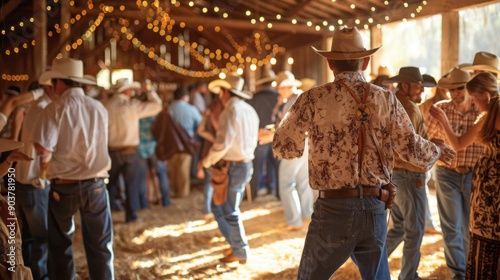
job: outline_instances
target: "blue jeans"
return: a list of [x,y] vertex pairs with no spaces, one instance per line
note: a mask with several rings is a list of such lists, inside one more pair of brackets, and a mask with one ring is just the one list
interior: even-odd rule
[[76,212],[80,211],[82,236],[85,250],[90,279],[114,279],[113,252],[113,229],[108,194],[103,179],[83,181],[78,184],[57,185],[53,184],[50,191],[49,198],[48,226],[49,234],[48,240],[49,248],[49,279],[76,279],[76,275],[72,247],[75,227],[74,216]]
[[47,263],[48,255],[48,225],[47,216],[50,185],[46,186],[45,189],[36,188],[31,185],[26,185],[16,181],[16,206],[17,216],[20,220],[22,225],[22,252],[25,265],[30,267],[34,279],[43,279],[48,277]]
[[388,230],[386,243],[388,255],[392,253],[401,242],[404,242],[403,253],[401,268],[399,279],[418,279],[417,269],[420,261],[420,248],[424,234],[425,218],[425,209],[427,202],[425,187],[425,182],[426,174],[414,172],[406,170],[393,170],[392,176],[392,180],[398,187],[394,205],[391,212],[391,217],[393,221],[393,227]]
[[390,280],[390,276],[385,241],[387,229],[387,223],[385,211],[385,204],[381,201],[374,197],[366,197],[362,198],[334,199],[317,199],[314,205],[314,210],[307,234],[299,268],[298,280],[318,280],[329,279],[350,257],[357,266],[363,279]]
[[153,155],[154,159],[151,159],[153,163],[152,163],[155,168],[156,176],[158,177],[159,185],[160,192],[162,196],[162,205],[165,206],[169,206],[171,205],[170,196],[170,189],[168,177],[166,169],[166,162],[164,161],[159,160],[154,156]]
[[301,157],[290,160],[283,159],[280,163],[279,170],[279,190],[280,198],[284,213],[285,219],[288,225],[293,226],[301,226],[304,219],[310,218],[313,211],[314,195],[313,190],[309,187],[308,158],[306,154]]
[[229,183],[226,202],[217,206],[212,203],[212,210],[221,232],[233,250],[233,254],[239,258],[246,259],[249,257],[249,247],[245,231],[241,217],[240,206],[245,190],[245,188],[252,176],[253,168],[251,163],[239,163],[231,162],[229,169]]
[[[272,143],[267,144],[263,145],[258,144],[256,148],[254,153],[255,157],[253,161],[253,166],[254,172],[250,182],[252,198],[257,198],[258,190],[263,187],[266,187],[269,193],[275,192],[277,190],[278,182],[278,165],[279,161],[274,157],[272,149]],[[266,180],[266,174],[267,176],[267,183]]]
[[204,170],[205,177],[203,181],[203,191],[204,197],[203,210],[203,214],[207,214],[212,213],[212,207],[213,193],[214,191],[212,186],[210,182],[211,176],[211,175],[207,170],[205,167]]
[[109,180],[108,189],[111,200],[112,202],[118,196],[117,191],[118,193],[119,176],[122,175],[124,181],[126,198],[125,203],[126,216],[125,219],[127,223],[135,220],[138,218],[137,211],[140,207],[141,193],[145,194],[145,186],[142,182],[146,180],[146,177],[141,176],[140,158],[137,152],[130,154],[124,154],[119,151],[110,151],[110,155],[112,163]]
[[469,249],[469,228],[470,199],[472,179],[472,172],[464,174],[460,174],[445,167],[437,166],[436,171],[437,202],[443,236],[445,257],[447,265],[450,269],[452,274],[452,279],[464,279]]

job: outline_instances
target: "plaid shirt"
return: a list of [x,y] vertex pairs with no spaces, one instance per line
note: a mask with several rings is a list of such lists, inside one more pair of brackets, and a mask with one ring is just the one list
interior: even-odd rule
[[[472,127],[480,114],[480,113],[476,106],[473,104],[469,107],[467,111],[463,113],[457,110],[454,104],[449,100],[446,100],[436,103],[436,106],[442,109],[447,116],[451,126],[454,132],[459,135],[463,134]],[[457,152],[456,157],[451,162],[451,166],[446,166],[450,168],[455,168],[459,166],[473,167],[477,161],[479,157],[483,152],[483,147],[478,144],[473,144]],[[437,120],[429,114],[427,115],[428,133],[429,139],[436,138],[443,139],[448,145],[449,143],[445,133]],[[439,161],[436,164],[440,166],[445,166],[443,162]]]

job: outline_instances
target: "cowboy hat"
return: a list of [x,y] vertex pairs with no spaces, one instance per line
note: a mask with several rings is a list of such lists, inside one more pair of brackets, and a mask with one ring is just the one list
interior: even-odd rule
[[52,61],[52,65],[51,70],[45,72],[39,77],[39,81],[44,82],[40,84],[42,84],[53,79],[65,79],[84,84],[88,84],[95,85],[95,81],[90,80],[85,78],[83,72],[84,72],[83,61],[75,59],[69,58],[57,58]]
[[116,93],[120,93],[125,91],[129,89],[139,89],[141,88],[141,84],[139,82],[133,81],[135,82],[129,82],[131,81],[127,78],[121,78],[123,79],[118,79],[115,83],[110,89]]
[[469,81],[471,77],[469,73],[466,71],[459,69],[461,68],[456,67],[450,72],[448,76],[441,78],[438,83],[438,87],[446,89],[454,89],[463,86]]
[[364,47],[363,42],[361,35],[356,27],[346,28],[348,27],[342,27],[334,32],[332,38],[332,43],[330,51],[324,50],[318,50],[312,46],[313,50],[318,54],[328,59],[337,60],[346,60],[357,59],[367,57],[371,55],[377,51],[380,47],[368,50]]
[[306,91],[316,86],[317,82],[316,80],[309,78],[304,78],[299,81],[303,84],[299,87],[302,91]]
[[472,65],[463,67],[460,68],[463,70],[477,70],[493,72],[497,74],[497,77],[499,77],[500,71],[498,68],[499,64],[499,57],[494,54],[482,51],[476,53],[473,61]]
[[23,146],[25,145],[21,142],[16,141],[2,138],[0,138],[0,152],[4,152],[14,150]]
[[258,86],[264,84],[270,83],[276,80],[276,75],[274,71],[270,68],[267,68],[265,65],[262,69],[262,74],[260,79],[256,80],[255,85]]
[[300,87],[302,84],[302,82],[296,79],[294,75],[290,71],[286,70],[278,73],[276,79],[276,86],[277,88],[284,87]]
[[17,95],[21,92],[20,87],[11,85],[12,86],[10,86],[6,89],[5,93],[13,95]]
[[219,94],[222,88],[227,89],[234,94],[245,99],[251,99],[252,97],[250,93],[243,92],[244,79],[239,76],[235,74],[228,74],[225,79],[218,79],[211,82],[208,85],[209,90],[217,94]]
[[407,66],[409,67],[401,67],[399,71],[398,75],[395,76],[388,79],[383,82],[384,84],[395,83],[418,83],[420,82],[422,86],[427,87],[434,87],[437,85],[435,79],[431,76],[426,74],[422,75],[418,67]]

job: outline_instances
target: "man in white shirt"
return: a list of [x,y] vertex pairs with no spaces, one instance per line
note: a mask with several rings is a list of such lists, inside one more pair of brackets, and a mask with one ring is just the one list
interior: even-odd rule
[[219,119],[219,127],[216,134],[216,138],[206,157],[202,161],[204,167],[208,168],[220,161],[228,165],[229,185],[227,189],[227,196],[225,202],[220,205],[212,204],[212,210],[220,230],[232,248],[225,251],[225,257],[219,260],[224,263],[236,262],[245,263],[249,255],[249,247],[242,221],[239,207],[246,187],[250,180],[253,172],[252,160],[254,159],[254,153],[258,140],[259,118],[255,110],[243,99],[251,99],[250,95],[242,91],[244,82],[240,76],[229,75],[225,80],[215,80],[209,84],[209,89],[218,93],[224,107]]
[[119,176],[122,175],[125,187],[125,218],[126,222],[133,222],[138,220],[137,210],[140,208],[140,195],[146,193],[145,189],[141,190],[145,185],[146,178],[141,176],[140,167],[140,157],[137,148],[140,142],[139,133],[139,119],[156,115],[162,110],[161,100],[155,91],[151,90],[147,92],[147,101],[143,102],[132,98],[134,91],[141,88],[140,82],[131,82],[127,79],[120,79],[116,83],[111,89],[115,92],[111,98],[104,103],[109,115],[109,153],[112,163],[108,187],[112,206],[119,209],[119,205],[115,200],[118,196],[118,190]]
[[33,141],[38,154],[44,156],[52,155],[47,170],[47,178],[51,180],[48,211],[48,239],[49,251],[48,270],[50,279],[76,279],[72,245],[75,227],[74,222],[74,215],[78,210],[80,214],[83,241],[85,248],[90,279],[114,279],[113,254],[113,230],[108,196],[103,178],[108,176],[111,163],[108,153],[108,113],[101,103],[86,95],[80,85],[93,83],[83,78],[83,61],[69,58],[53,60],[52,70],[42,74],[40,80],[51,80],[55,98],[41,113],[33,135]]

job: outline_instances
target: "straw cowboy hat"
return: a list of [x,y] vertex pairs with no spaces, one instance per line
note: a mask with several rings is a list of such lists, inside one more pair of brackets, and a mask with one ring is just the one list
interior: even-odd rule
[[400,68],[398,75],[390,78],[384,81],[384,84],[395,83],[417,83],[421,82],[422,86],[427,87],[434,87],[437,85],[435,80],[432,76],[425,74],[421,75],[419,68],[410,66]]
[[264,66],[262,69],[261,75],[260,79],[256,80],[255,85],[258,86],[263,84],[270,83],[276,80],[276,76],[275,72],[271,69]]
[[51,70],[45,72],[39,77],[39,81],[43,82],[40,84],[45,84],[53,79],[65,79],[80,83],[85,84],[95,85],[97,82],[84,78],[84,71],[83,62],[80,60],[69,58],[65,58],[57,59],[57,58],[52,61],[52,65]]
[[334,31],[332,40],[331,51],[323,50],[318,50],[312,46],[313,50],[318,54],[328,59],[337,60],[346,60],[357,59],[367,57],[371,55],[377,51],[380,47],[368,50],[364,47],[363,42],[361,35],[356,27],[349,28],[345,27]]
[[222,88],[227,89],[234,94],[245,99],[251,99],[252,95],[243,91],[244,79],[239,76],[235,74],[228,74],[225,79],[218,79],[211,82],[208,85],[209,90],[217,94],[219,94]]
[[463,86],[469,81],[471,77],[469,73],[469,72],[459,69],[461,68],[455,67],[447,76],[440,79],[438,83],[438,87],[446,89],[454,89]]
[[463,70],[477,70],[493,72],[497,74],[498,78],[500,74],[500,70],[498,69],[499,65],[499,57],[494,54],[482,51],[477,53],[476,52],[472,65],[463,67],[460,68]]
[[24,146],[25,145],[21,142],[16,141],[2,138],[0,138],[0,152],[4,152],[14,150],[20,148]]
[[133,81],[135,82],[130,82],[130,80],[126,78],[121,78],[123,79],[118,79],[115,83],[110,89],[116,93],[121,93],[129,89],[139,89],[141,88],[141,84],[139,82]]
[[306,91],[316,86],[317,82],[316,80],[309,78],[304,78],[299,81],[303,84],[299,87],[300,90],[305,91]]
[[294,75],[290,71],[286,70],[278,73],[276,79],[276,84],[278,88],[283,87],[300,87],[302,84],[302,82],[296,79]]

